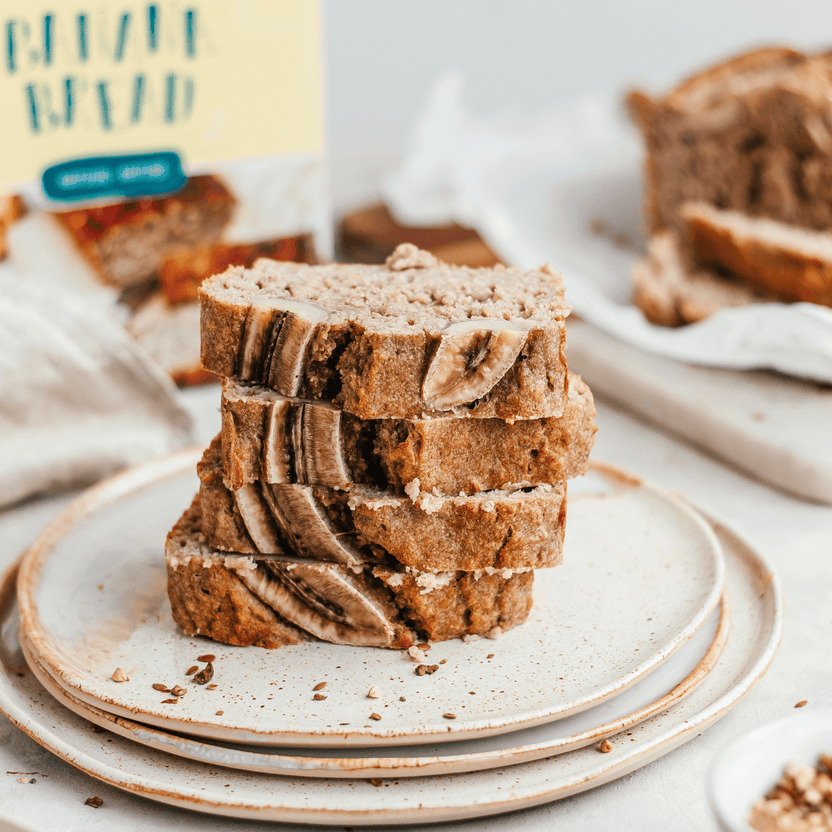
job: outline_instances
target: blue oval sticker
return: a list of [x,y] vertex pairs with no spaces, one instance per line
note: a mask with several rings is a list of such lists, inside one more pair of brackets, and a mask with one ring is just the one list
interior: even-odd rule
[[173,193],[185,186],[186,180],[178,154],[171,152],[158,152],[146,154],[87,158],[60,163],[49,168],[43,173],[42,182],[43,190],[48,198],[63,202],[95,199],[105,197],[120,197],[130,199]]

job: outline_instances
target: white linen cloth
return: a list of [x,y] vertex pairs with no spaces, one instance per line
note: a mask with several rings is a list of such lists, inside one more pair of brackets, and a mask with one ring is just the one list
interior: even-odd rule
[[741,369],[767,368],[828,383],[832,382],[832,309],[808,303],[785,304],[773,303],[723,310],[703,322],[675,329],[651,325],[630,302],[629,269],[638,252],[623,249],[591,232],[590,226],[597,217],[633,241],[640,237],[640,191],[641,141],[620,109],[620,94],[582,99],[571,106],[539,115],[533,120],[508,113],[478,119],[471,116],[463,105],[461,77],[451,72],[441,77],[417,123],[409,152],[399,170],[386,181],[382,192],[393,213],[405,224],[426,225],[455,221],[475,228],[506,262],[529,270],[548,261],[565,275],[567,299],[582,319],[637,347],[677,360],[709,366]]
[[176,387],[123,328],[111,292],[104,290],[79,292],[63,288],[51,281],[36,280],[7,263],[0,264],[0,507],[31,495],[95,481],[124,467],[192,444],[191,419],[179,403]]

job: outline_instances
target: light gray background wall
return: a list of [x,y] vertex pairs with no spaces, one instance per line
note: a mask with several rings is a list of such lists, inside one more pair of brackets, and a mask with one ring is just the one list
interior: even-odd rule
[[336,212],[374,198],[381,178],[395,167],[405,149],[411,125],[439,74],[446,68],[456,67],[466,79],[466,102],[473,112],[482,114],[512,106],[530,112],[594,91],[607,91],[638,83],[659,91],[703,64],[756,44],[784,43],[804,48],[832,47],[832,0],[695,0],[572,0],[568,2],[528,0],[324,0],[328,138],[332,168],[333,198]]

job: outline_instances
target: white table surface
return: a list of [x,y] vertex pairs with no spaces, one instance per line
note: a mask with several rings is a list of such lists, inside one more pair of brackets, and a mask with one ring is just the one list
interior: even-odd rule
[[[828,647],[832,617],[832,510],[785,496],[656,431],[604,402],[598,402],[598,437],[593,455],[671,488],[712,509],[771,559],[782,579],[787,607],[783,644],[770,672],[735,709],[701,736],[641,770],[605,786],[559,802],[504,816],[441,826],[475,832],[490,830],[585,830],[589,829],[644,830],[711,830],[716,828],[706,801],[704,780],[710,760],[725,743],[757,726],[793,712],[794,704],[806,698],[809,708],[830,704],[832,693]],[[0,716],[0,811],[25,821],[39,832],[122,832],[158,832],[162,830],[252,830],[265,828],[263,824],[217,818],[162,806],[103,785],[56,759]],[[6,569],[71,495],[30,502],[0,515],[0,567]],[[196,415],[201,439],[206,443],[219,428],[217,386],[186,392],[185,401]],[[40,772],[34,784],[18,782],[19,772]],[[104,798],[104,805],[96,810],[83,804],[93,794]],[[275,828],[310,828],[270,825]]]

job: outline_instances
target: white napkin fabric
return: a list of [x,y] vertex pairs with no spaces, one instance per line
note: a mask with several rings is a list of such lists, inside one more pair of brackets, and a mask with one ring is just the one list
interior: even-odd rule
[[191,419],[178,402],[176,387],[123,329],[109,291],[70,291],[50,282],[36,280],[7,263],[0,264],[0,507],[36,494],[92,482],[125,466],[183,448],[192,443]]

